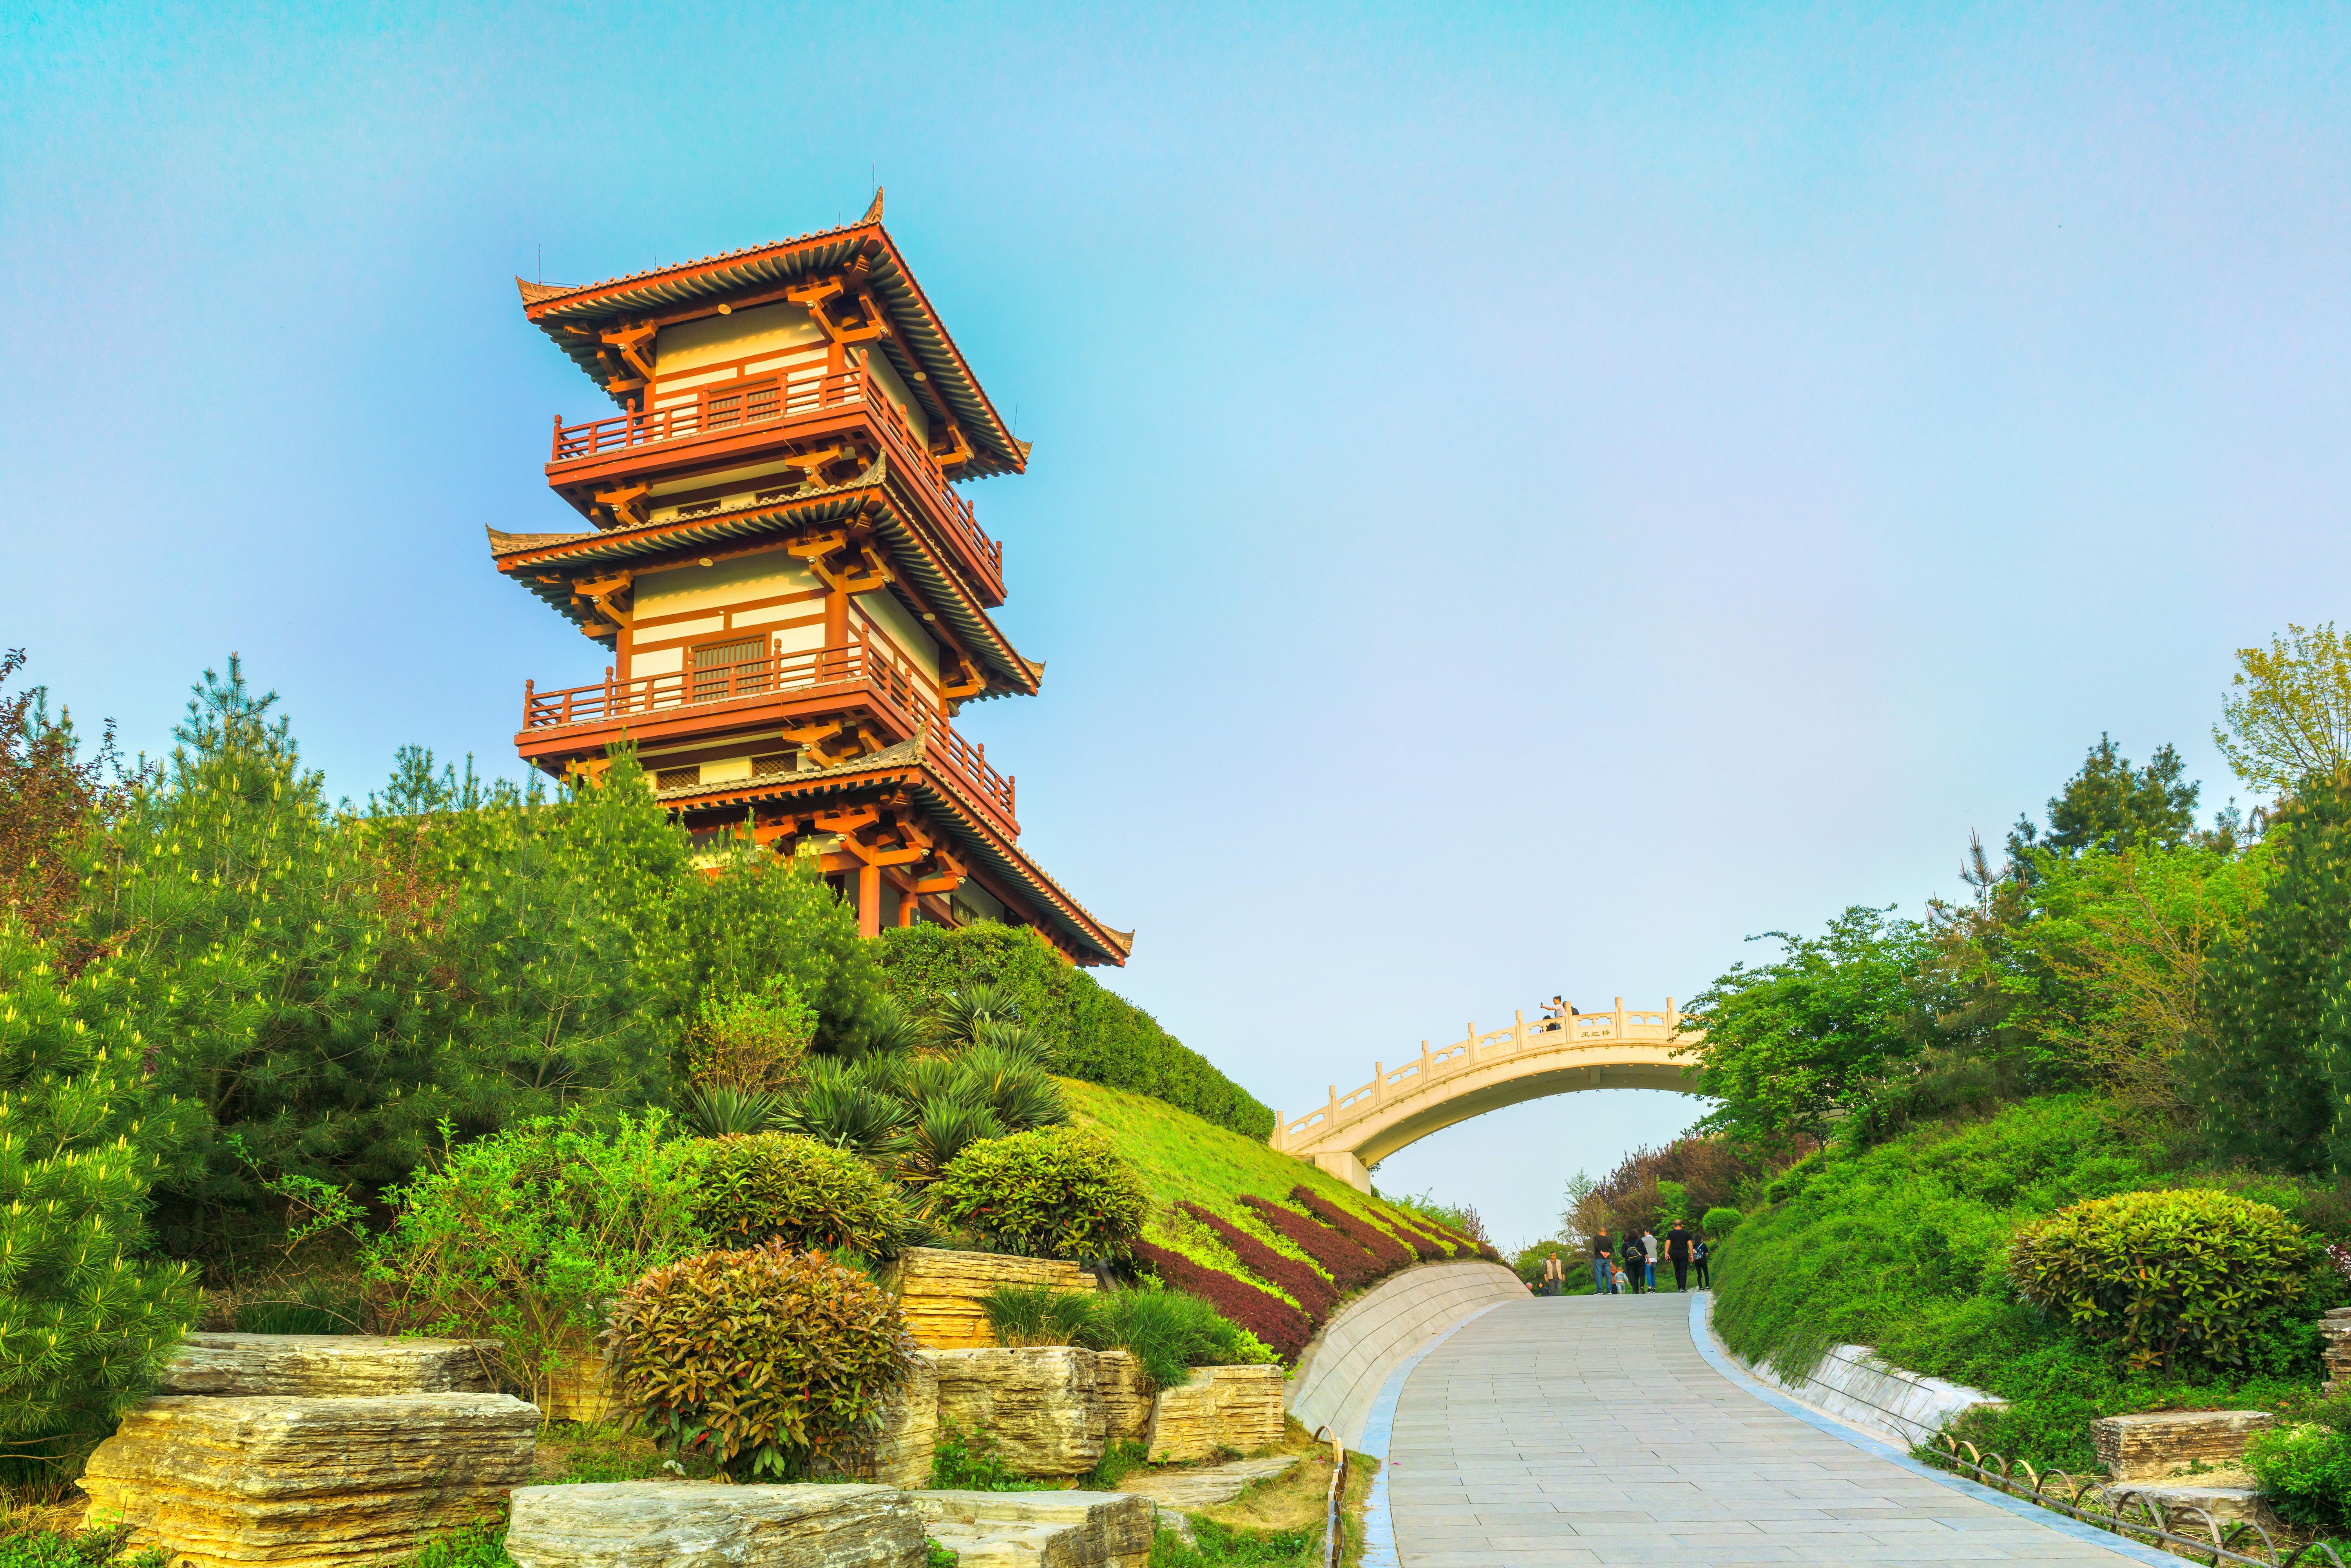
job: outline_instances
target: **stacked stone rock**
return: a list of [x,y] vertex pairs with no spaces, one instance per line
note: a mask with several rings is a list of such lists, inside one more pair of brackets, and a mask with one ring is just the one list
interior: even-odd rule
[[528,1480],[541,1415],[536,1406],[491,1390],[479,1346],[472,1343],[341,1336],[192,1334],[164,1376],[162,1394],[134,1407],[91,1458],[81,1482],[91,1500],[85,1521],[93,1528],[130,1524],[131,1549],[159,1548],[172,1563],[200,1568],[346,1568],[410,1556],[436,1535],[497,1517],[509,1490]]
[[2325,1392],[2330,1396],[2351,1389],[2351,1306],[2329,1310],[2320,1324],[2324,1341],[2324,1361],[2326,1378]]

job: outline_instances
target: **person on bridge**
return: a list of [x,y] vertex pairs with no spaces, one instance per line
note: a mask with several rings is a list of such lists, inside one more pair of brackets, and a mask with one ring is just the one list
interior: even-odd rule
[[1659,1254],[1658,1241],[1653,1231],[1645,1227],[1642,1237],[1645,1289],[1653,1292],[1656,1288],[1656,1268]]
[[1687,1291],[1692,1237],[1681,1220],[1677,1218],[1665,1239],[1667,1255],[1672,1265],[1675,1280],[1675,1288],[1677,1292]]
[[1592,1258],[1597,1294],[1605,1295],[1614,1293],[1613,1276],[1614,1271],[1612,1252],[1611,1238],[1604,1228],[1592,1238]]

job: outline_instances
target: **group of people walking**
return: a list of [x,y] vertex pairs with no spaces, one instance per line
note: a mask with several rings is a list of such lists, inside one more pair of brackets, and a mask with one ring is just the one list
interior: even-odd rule
[[[1698,1288],[1710,1290],[1709,1247],[1704,1238],[1677,1220],[1663,1239],[1645,1228],[1637,1236],[1628,1229],[1616,1243],[1604,1229],[1591,1239],[1592,1264],[1598,1294],[1641,1293],[1656,1289],[1656,1270],[1661,1259],[1671,1266],[1676,1291],[1687,1291],[1693,1269]],[[1556,1251],[1544,1260],[1541,1294],[1554,1296],[1563,1293],[1567,1267]]]

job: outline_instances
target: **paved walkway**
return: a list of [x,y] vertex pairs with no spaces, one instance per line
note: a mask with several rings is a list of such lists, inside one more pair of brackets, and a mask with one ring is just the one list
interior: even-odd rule
[[1385,1479],[1402,1568],[1538,1568],[1557,1564],[1834,1564],[1841,1568],[2027,1562],[2115,1568],[2133,1560],[1902,1469],[1766,1404],[1708,1367],[1691,1343],[1688,1296],[1670,1293],[1632,1298],[1530,1299],[1503,1304],[1461,1328],[1408,1375],[1396,1406]]

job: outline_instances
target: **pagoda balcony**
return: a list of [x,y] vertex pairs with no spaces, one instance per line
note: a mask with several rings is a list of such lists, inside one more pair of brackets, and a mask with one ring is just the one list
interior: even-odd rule
[[790,380],[778,376],[716,383],[695,402],[569,425],[557,419],[547,475],[550,485],[580,505],[600,486],[680,475],[695,470],[748,465],[781,455],[786,447],[820,436],[864,429],[888,456],[891,475],[906,486],[955,559],[998,604],[1003,600],[1002,545],[979,528],[971,504],[948,483],[941,465],[893,402],[872,385],[864,366]]
[[526,682],[523,730],[516,737],[521,756],[531,762],[595,752],[618,740],[658,741],[754,729],[814,716],[851,712],[894,742],[921,737],[925,763],[959,783],[1007,831],[1018,837],[1015,780],[987,762],[985,746],[968,741],[956,729],[936,700],[904,664],[869,642],[828,649],[779,654],[727,665],[600,682],[563,690],[543,691]]

